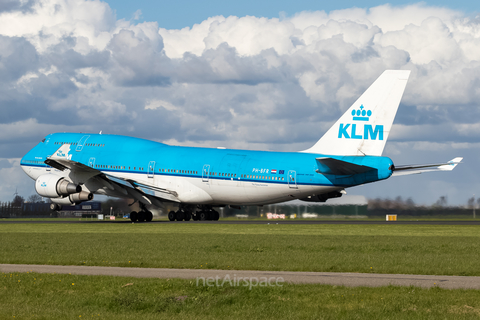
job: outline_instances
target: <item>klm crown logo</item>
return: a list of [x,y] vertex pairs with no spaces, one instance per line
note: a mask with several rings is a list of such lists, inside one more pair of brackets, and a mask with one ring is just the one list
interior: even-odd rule
[[352,112],[353,120],[358,121],[369,121],[369,117],[372,115],[372,111],[371,110],[365,111],[364,108],[363,103],[358,110],[352,110]]
[[[363,133],[361,128],[357,132],[357,125],[356,123],[351,124],[351,123],[344,124],[340,123],[339,127],[338,138],[353,139],[376,140],[384,140],[384,135],[383,137],[384,132],[383,125],[375,125],[375,129],[371,124],[364,124],[363,127]],[[372,114],[372,110],[366,110],[362,103],[358,110],[353,109],[351,113],[353,117],[353,121],[369,121]],[[358,124],[361,127],[362,124]]]

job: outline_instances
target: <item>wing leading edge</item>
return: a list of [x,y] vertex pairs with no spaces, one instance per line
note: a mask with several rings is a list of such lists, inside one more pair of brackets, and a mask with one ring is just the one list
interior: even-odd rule
[[155,186],[141,181],[137,181],[120,177],[114,176],[110,174],[105,174],[99,170],[76,161],[71,160],[70,151],[70,145],[64,144],[51,156],[44,162],[48,165],[59,170],[63,171],[67,169],[71,171],[77,183],[83,184],[92,178],[99,180],[101,184],[110,190],[120,192],[126,195],[129,195],[136,200],[150,204],[154,203],[159,206],[159,201],[175,202],[179,202],[177,192]]

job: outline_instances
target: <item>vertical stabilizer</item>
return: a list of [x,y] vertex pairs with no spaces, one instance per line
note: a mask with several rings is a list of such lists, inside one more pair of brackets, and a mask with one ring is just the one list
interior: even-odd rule
[[410,70],[386,70],[380,76],[364,93],[342,116],[313,147],[302,152],[330,155],[368,155],[381,156],[391,128],[410,73]]

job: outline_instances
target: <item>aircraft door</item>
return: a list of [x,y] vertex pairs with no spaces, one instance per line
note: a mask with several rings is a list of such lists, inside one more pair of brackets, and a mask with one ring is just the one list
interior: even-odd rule
[[155,161],[150,161],[148,167],[148,178],[152,178],[154,177],[155,167]]
[[205,164],[203,167],[202,174],[202,181],[205,182],[209,182],[210,165],[209,164]]
[[296,171],[292,170],[289,170],[288,173],[288,182],[289,188],[297,189],[298,188],[297,186]]
[[78,152],[82,151],[84,145],[87,140],[90,136],[88,135],[84,135],[80,140],[77,145],[76,150]]
[[89,166],[93,168],[94,168],[95,164],[95,158],[93,157],[89,159]]

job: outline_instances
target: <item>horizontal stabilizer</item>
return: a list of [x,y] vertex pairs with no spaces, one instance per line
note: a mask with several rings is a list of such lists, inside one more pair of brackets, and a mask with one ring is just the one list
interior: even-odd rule
[[418,174],[426,172],[441,171],[450,171],[454,169],[460,162],[461,164],[462,157],[458,157],[451,160],[446,163],[435,164],[415,165],[408,165],[395,167],[393,174],[393,176],[397,176],[414,174]]
[[362,173],[376,169],[371,167],[354,164],[353,163],[327,157],[321,158],[316,158],[319,169],[315,171],[322,174],[343,175],[350,175]]

